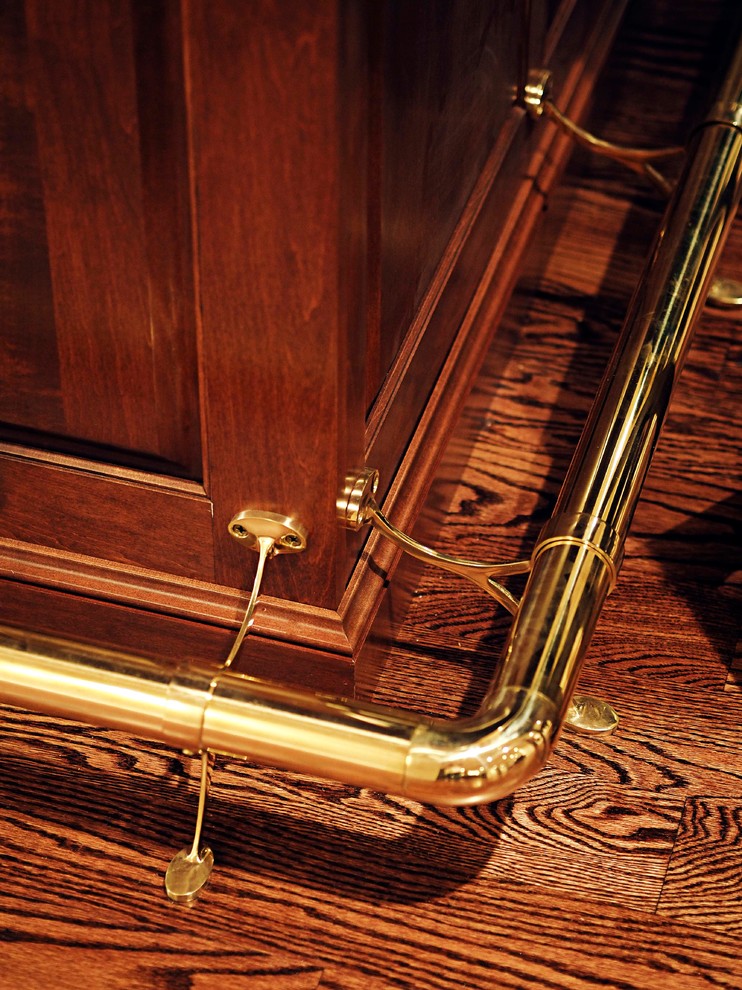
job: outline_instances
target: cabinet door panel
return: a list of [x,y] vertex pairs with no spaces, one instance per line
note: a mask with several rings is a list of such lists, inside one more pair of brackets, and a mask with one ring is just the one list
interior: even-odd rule
[[63,4],[10,0],[1,33],[9,57],[0,99],[6,135],[20,119],[23,139],[0,168],[11,224],[0,229],[0,252],[21,254],[15,277],[2,284],[3,347],[10,358],[0,371],[5,400],[0,408],[0,488],[4,497],[0,539],[110,562],[111,568],[137,566],[191,580],[242,588],[255,561],[226,531],[231,516],[247,507],[297,516],[311,532],[308,552],[269,568],[264,589],[276,597],[334,611],[340,601],[359,545],[336,523],[335,502],[347,468],[360,462],[364,432],[362,376],[365,317],[366,50],[365,6],[352,3],[96,0]]
[[50,455],[48,459],[18,456],[17,448],[0,445],[0,537],[70,554],[102,559],[115,569],[116,564],[133,565],[155,571],[167,571],[173,577],[213,581],[212,505],[197,483],[162,478],[141,472],[112,468],[107,472],[83,470],[80,460]]
[[65,429],[55,334],[51,279],[49,267],[42,185],[37,151],[34,115],[26,96],[27,53],[24,10],[22,4],[9,2],[0,6],[0,207],[2,218],[0,229],[0,317],[2,324],[0,343],[0,420],[7,431],[7,424],[32,425],[38,430],[60,433]]
[[[308,548],[267,566],[250,655],[291,670],[340,669],[356,659],[381,601],[395,551],[340,527],[335,506],[347,473],[368,465],[381,471],[380,497],[404,527],[415,520],[437,457],[515,274],[518,260],[555,168],[541,169],[553,145],[549,130],[534,126],[514,102],[529,44],[543,51],[544,0],[479,3],[353,0],[9,0],[0,7],[0,260],[0,458],[0,575],[14,590],[0,604],[9,621],[33,601],[55,601],[58,618],[72,595],[83,615],[91,601],[136,610],[224,625],[237,624],[257,557],[228,535],[228,521],[245,508],[297,517],[309,532]],[[567,0],[549,35],[560,36],[574,4]],[[99,634],[106,638],[102,609],[89,607]]]
[[141,8],[119,0],[54,4],[14,0],[4,5],[2,39],[5,68],[1,107],[5,145],[15,149],[0,164],[6,221],[0,234],[0,252],[12,262],[5,274],[1,299],[5,356],[0,416],[4,438],[31,441],[45,448],[92,455],[110,462],[154,467],[160,472],[197,478],[201,475],[184,96],[176,7],[167,3],[147,4],[147,25],[140,24]]

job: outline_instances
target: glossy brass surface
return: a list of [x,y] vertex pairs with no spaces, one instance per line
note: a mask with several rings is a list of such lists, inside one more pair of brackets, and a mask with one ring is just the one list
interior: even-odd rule
[[[615,144],[587,131],[562,112],[552,100],[552,75],[549,70],[535,69],[530,71],[524,87],[523,101],[532,118],[547,117],[578,144],[590,152],[618,161],[635,171],[642,173],[663,195],[669,197],[673,190],[672,184],[652,163],[683,154],[686,148],[679,146],[650,149]],[[709,305],[724,309],[736,309],[742,307],[742,281],[721,275],[712,281],[707,298]],[[740,126],[742,119],[742,106],[725,94],[711,107],[706,123],[719,123]]]
[[726,277],[718,277],[713,280],[709,293],[709,303],[723,309],[734,309],[742,307],[742,281]]
[[[683,175],[677,184],[553,514],[532,554],[530,575],[497,670],[475,717],[448,721],[414,715],[361,701],[320,696],[263,682],[226,669],[216,672],[187,661],[173,677],[144,659],[47,640],[7,630],[0,639],[0,697],[8,703],[125,730],[196,752],[211,750],[434,803],[463,805],[494,800],[510,793],[545,764],[563,725],[585,652],[620,565],[625,540],[657,439],[722,247],[742,192],[742,132],[736,120],[711,120],[700,127],[690,141]],[[740,103],[742,47],[723,92],[723,104]],[[454,560],[452,565],[471,578],[471,564]]]
[[[382,513],[375,500],[379,478],[377,470],[366,469],[347,477],[343,495],[338,501],[339,520],[350,529],[356,530],[369,523],[402,550],[419,560],[455,574],[469,581],[492,597],[513,614],[517,613],[521,603],[511,592],[493,579],[531,571],[531,560],[524,560],[493,564],[458,558],[432,549],[420,543],[391,524]],[[565,716],[565,726],[581,733],[611,734],[618,725],[618,716],[608,704],[590,696],[574,695]],[[581,541],[567,534],[538,543],[534,552],[534,559],[552,545],[578,545]],[[593,551],[603,558],[609,572],[611,589],[615,584],[617,574],[612,558],[594,545]],[[593,717],[587,718],[585,712],[591,712]]]
[[573,731],[589,735],[609,735],[613,733],[619,724],[618,715],[609,703],[592,696],[574,695],[566,716],[569,726]]
[[240,512],[232,518],[228,526],[230,534],[237,540],[244,541],[246,546],[258,551],[261,538],[270,540],[272,544],[271,555],[283,553],[294,553],[303,551],[307,545],[307,531],[297,519],[262,510],[247,509]]
[[201,755],[201,768],[198,810],[193,842],[190,849],[182,849],[172,858],[165,875],[165,888],[169,898],[176,902],[191,902],[197,898],[210,877],[214,864],[213,851],[208,847],[200,847],[200,841],[210,784],[210,777],[213,766],[213,756],[204,751]]
[[[231,666],[251,628],[267,560],[278,554],[299,552],[307,546],[307,532],[297,520],[261,510],[243,510],[231,520],[228,527],[231,534],[248,548],[258,551],[259,558],[247,607],[241,625],[226,659],[211,678],[206,695],[202,699],[202,720],[218,686],[220,678]],[[165,874],[165,887],[168,897],[174,902],[190,902],[196,899],[207,882],[214,866],[214,858],[211,849],[200,844],[214,764],[214,754],[206,747],[200,752],[201,766],[197,815],[191,849],[181,849],[172,859]],[[174,678],[173,685],[177,689],[178,680]]]

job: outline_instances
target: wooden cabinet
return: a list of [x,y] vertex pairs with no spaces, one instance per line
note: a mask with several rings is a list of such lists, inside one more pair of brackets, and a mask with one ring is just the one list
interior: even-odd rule
[[492,2],[488,3],[223,0],[76,0],[71,3],[11,0],[0,11],[0,377],[1,621],[106,642],[168,658],[187,654],[219,659],[243,607],[255,560],[227,532],[228,521],[244,507],[295,515],[309,531],[308,551],[270,563],[245,670],[324,688],[350,690],[358,656],[379,604],[395,555],[338,526],[335,503],[347,472],[365,464],[380,469],[386,505],[403,525],[413,525],[440,452],[514,278],[520,254],[568,146],[547,127],[529,121],[517,100],[529,65],[546,62],[554,68],[562,105],[579,114],[612,36],[622,4]]

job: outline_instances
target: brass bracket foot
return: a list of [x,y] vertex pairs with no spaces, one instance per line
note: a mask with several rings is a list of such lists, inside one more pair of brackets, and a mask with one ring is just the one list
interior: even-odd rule
[[565,718],[565,727],[577,733],[592,735],[611,735],[618,726],[619,718],[616,712],[610,704],[594,696],[574,694]]

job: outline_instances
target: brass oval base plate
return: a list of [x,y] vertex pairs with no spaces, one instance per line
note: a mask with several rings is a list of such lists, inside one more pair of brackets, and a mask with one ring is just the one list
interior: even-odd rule
[[192,851],[186,848],[179,851],[172,859],[167,869],[165,877],[165,886],[168,897],[174,902],[185,903],[195,900],[208,880],[214,865],[214,857],[210,848],[204,847],[198,857],[192,855]]
[[230,521],[228,528],[231,535],[246,544],[251,549],[259,550],[259,541],[264,538],[272,540],[274,544],[272,553],[294,553],[302,551],[306,548],[308,535],[306,530],[296,519],[267,511],[248,509],[240,512]]
[[710,305],[726,309],[731,309],[742,307],[742,281],[726,277],[717,277],[711,284],[707,301]]

